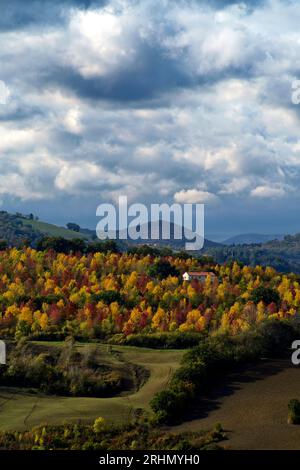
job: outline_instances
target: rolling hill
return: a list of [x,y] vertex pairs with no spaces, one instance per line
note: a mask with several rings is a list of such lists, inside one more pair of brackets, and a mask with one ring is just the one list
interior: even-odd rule
[[[35,219],[32,214],[28,216],[20,214],[10,214],[5,211],[0,211],[0,239],[5,240],[9,246],[21,246],[25,241],[34,247],[38,241],[45,236],[62,237],[69,240],[80,238],[89,242],[97,239],[95,231],[85,228],[81,228],[79,232]],[[160,231],[158,240],[145,239],[131,240],[121,240],[117,242],[122,251],[135,245],[146,244],[153,246],[157,246],[168,247],[174,250],[184,250],[186,242],[191,240],[188,233],[188,238],[184,236],[179,240],[174,237],[175,227],[171,222],[170,233],[170,238],[166,240],[161,237],[161,220],[159,226]],[[204,242],[204,249],[221,247],[221,244],[205,239]],[[117,232],[117,239],[119,238],[120,232]],[[150,225],[148,228],[150,234]]]
[[[249,244],[245,243],[246,236],[239,237],[235,237],[235,241],[243,241],[243,244],[227,245],[213,242],[204,238],[204,246],[202,250],[191,253],[210,255],[219,263],[237,260],[249,265],[254,265],[258,264],[271,266],[282,272],[291,272],[300,273],[300,234],[292,236],[288,235],[284,236],[282,240],[273,240],[262,243],[255,243]],[[91,242],[96,239],[96,235],[94,231],[89,229],[82,229],[78,232],[62,227],[35,219],[32,215],[28,216],[20,214],[10,214],[5,211],[0,211],[0,240],[5,240],[9,246],[21,246],[25,242],[34,247],[40,239],[46,236],[62,237],[69,240],[81,238],[87,242]],[[133,246],[144,244],[150,245],[154,247],[168,247],[175,251],[180,251],[185,249],[185,244],[190,237],[188,232],[188,238],[184,236],[179,240],[174,237],[175,227],[172,223],[171,228],[170,238],[166,240],[162,238],[161,231],[158,240],[143,239],[133,240],[123,240],[117,241],[121,251],[125,251]],[[247,241],[251,241],[256,235],[251,233]],[[161,221],[159,224],[161,229]]]
[[269,265],[282,272],[294,272],[300,274],[300,233],[293,235],[288,235],[284,236],[283,240],[275,240],[260,244],[212,247],[205,250],[206,254],[211,255],[218,263],[222,263],[234,260],[243,262],[248,265],[262,265],[264,266]]
[[68,239],[81,238],[87,240],[91,240],[91,234],[83,232],[78,232],[68,229],[64,227],[60,227],[53,224],[48,223],[40,221],[32,220],[28,220],[24,221],[24,219],[18,219],[21,220],[24,226],[32,227],[32,229],[37,231],[45,235],[61,237]]
[[68,239],[82,238],[88,241],[93,239],[91,235],[92,234],[76,232],[63,227],[58,227],[58,226],[30,218],[30,216],[24,216],[21,214],[10,214],[5,211],[0,211],[0,239],[4,240],[11,246],[19,246],[27,240],[31,246],[35,246],[38,240],[45,236],[51,236],[62,237]]
[[[170,235],[166,240],[162,236],[162,221],[151,222],[152,223],[159,235],[157,239],[143,238],[135,240],[126,240],[126,243],[128,246],[145,244],[150,245],[156,247],[167,247],[172,249],[176,251],[180,251],[185,249],[185,244],[190,241],[193,241],[193,236],[192,232],[188,230],[176,225],[172,221],[170,224]],[[214,248],[220,247],[223,245],[204,238],[204,244],[203,249]],[[150,222],[142,226],[142,229],[146,229],[149,235],[151,232],[151,224]],[[175,236],[176,230],[181,231],[182,238],[178,239]]]
[[227,239],[222,242],[223,245],[240,245],[247,244],[251,245],[252,244],[265,243],[274,240],[281,240],[285,237],[284,236],[283,234],[265,234],[250,233],[246,234],[242,234],[231,237]]

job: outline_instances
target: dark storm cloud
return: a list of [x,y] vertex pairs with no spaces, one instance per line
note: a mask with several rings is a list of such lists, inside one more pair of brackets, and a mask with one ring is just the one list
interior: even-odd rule
[[[144,57],[145,62],[134,67],[125,70],[115,71],[114,74],[103,77],[94,77],[90,78],[84,77],[77,71],[73,68],[69,67],[61,68],[54,68],[47,74],[37,80],[37,84],[42,82],[48,86],[56,86],[64,89],[82,99],[93,100],[102,100],[110,102],[142,102],[156,98],[162,93],[167,91],[169,92],[175,89],[184,89],[193,88],[201,86],[211,85],[229,78],[237,78],[241,79],[254,75],[254,71],[249,68],[242,69],[230,68],[217,74],[203,74],[203,76],[195,77],[189,75],[187,71],[180,70],[181,62],[163,60],[159,55],[160,51],[153,55],[153,63],[149,57]],[[153,106],[164,106],[171,103],[162,95],[160,99],[151,105]]]
[[42,111],[38,108],[24,108],[20,106],[18,106],[7,110],[0,107],[0,122],[15,122],[29,120],[33,119],[34,117],[41,116],[43,115]]
[[[139,31],[131,31],[135,38],[132,44],[128,44],[128,49],[134,47],[136,55],[133,61],[121,62],[110,70],[109,65],[105,74],[83,74],[79,68],[62,59],[61,53],[54,54],[48,57],[48,48],[46,43],[44,48],[28,48],[26,55],[22,54],[18,59],[19,66],[23,81],[27,78],[26,87],[60,87],[71,92],[81,98],[95,100],[103,100],[115,102],[132,102],[148,100],[152,100],[165,92],[178,88],[192,88],[208,84],[212,85],[227,78],[250,78],[255,75],[256,63],[261,61],[261,56],[265,53],[257,48],[255,55],[237,64],[232,61],[220,68],[216,66],[211,70],[201,69],[201,49],[199,53],[199,66],[191,65],[189,44],[179,48],[173,53],[154,36],[149,38],[142,37]],[[25,2],[20,0],[12,0],[6,8],[0,18],[0,28],[20,28],[30,25],[40,28],[44,25],[54,24],[67,18],[66,13],[71,7],[89,9],[103,6],[107,2],[103,0],[30,0]],[[164,16],[168,14],[168,8],[164,7],[161,13],[158,9],[151,21],[160,23],[162,14],[164,32],[160,31],[161,39],[168,37],[169,42],[175,41],[180,27],[165,20]],[[3,48],[2,57],[4,64],[1,78],[5,80],[11,75],[14,68],[9,52]],[[213,5],[220,8],[237,2],[214,0]],[[193,2],[179,0],[171,3],[183,6]],[[140,10],[140,14],[144,14],[146,19],[149,12],[146,7]],[[212,6],[211,2],[203,1],[199,4]],[[77,38],[74,36],[65,38],[66,42]],[[77,52],[75,47],[68,55],[72,56]],[[101,52],[98,57],[96,53],[94,57],[95,62],[101,58]],[[132,0],[131,5],[144,4]],[[253,5],[257,5],[262,2],[254,1]],[[157,105],[166,105],[164,101]],[[124,46],[120,40],[120,47]]]
[[106,2],[106,0],[0,0],[0,31],[7,31],[20,29],[33,26],[43,26],[59,24],[64,22],[66,18],[66,13],[71,7],[84,8],[103,6]]
[[90,99],[126,102],[153,98],[157,92],[161,92],[178,87],[187,87],[195,85],[194,78],[189,75],[188,72],[181,67],[181,61],[165,57],[163,51],[149,45],[144,45],[139,51],[138,58],[136,62],[126,67],[122,67],[103,77],[99,76],[91,77],[83,77],[78,71],[71,67],[55,67],[38,77],[41,81],[50,85],[57,85],[69,90],[81,98]]
[[[222,70],[209,72],[200,70],[196,75],[184,63],[182,56],[175,58],[168,57],[164,50],[154,46],[144,44],[139,50],[136,62],[125,67],[121,67],[104,76],[85,77],[73,67],[55,65],[47,70],[43,70],[35,76],[32,85],[36,86],[55,87],[61,88],[82,99],[124,103],[129,102],[142,102],[159,98],[156,102],[154,102],[148,106],[165,106],[170,104],[163,93],[177,90],[210,86],[228,79],[234,78],[242,80],[246,78],[256,77],[255,64],[247,63],[236,66],[229,65]],[[256,56],[259,57],[259,51]]]
[[[20,29],[33,26],[44,26],[62,23],[66,20],[66,13],[72,8],[77,8],[84,9],[101,7],[109,3],[109,0],[7,0],[0,0],[0,7],[1,12],[0,19],[0,31],[7,31]],[[200,5],[220,9],[242,2],[240,0],[187,0],[191,3],[197,2]],[[244,0],[243,3],[252,9],[265,3],[267,0]],[[183,0],[173,0],[174,4],[181,4]],[[134,0],[132,3],[136,3]]]

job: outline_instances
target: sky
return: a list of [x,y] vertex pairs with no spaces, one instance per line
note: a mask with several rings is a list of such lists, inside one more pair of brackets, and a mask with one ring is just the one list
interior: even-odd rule
[[131,203],[205,203],[205,236],[218,241],[238,233],[300,233],[300,106],[292,102],[292,82],[300,78],[300,10],[298,0],[255,0],[242,2],[231,0],[15,0],[0,0],[0,210],[33,212],[43,220],[60,224],[72,221],[91,228],[96,226],[96,207],[103,202],[117,202],[119,195],[126,195]]

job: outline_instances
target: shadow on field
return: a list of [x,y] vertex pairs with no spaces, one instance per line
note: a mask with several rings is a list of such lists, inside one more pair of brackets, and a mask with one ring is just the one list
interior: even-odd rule
[[[199,394],[199,402],[196,401],[193,410],[186,415],[185,421],[189,421],[201,419],[208,417],[212,411],[219,409],[223,404],[223,399],[234,394],[245,387],[245,385],[251,383],[263,380],[269,377],[279,374],[289,366],[287,357],[283,358],[271,360],[269,359],[263,359],[254,363],[249,363],[226,374],[219,374],[205,391]],[[290,363],[290,367],[293,368],[293,367]]]
[[172,426],[172,431],[178,432],[206,430],[213,428],[217,423],[221,423],[227,437],[225,448],[240,450],[291,450],[300,449],[300,426],[287,424],[288,404],[290,400],[296,398],[300,399],[300,367],[292,366],[290,357],[272,359],[265,359],[245,366],[225,375],[225,370],[210,387],[211,388],[199,393],[199,397],[192,413],[180,424]]

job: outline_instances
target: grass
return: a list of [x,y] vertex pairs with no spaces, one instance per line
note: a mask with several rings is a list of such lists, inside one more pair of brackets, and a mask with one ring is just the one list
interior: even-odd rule
[[226,448],[241,450],[291,450],[300,448],[300,426],[287,425],[288,404],[291,399],[296,397],[300,398],[300,368],[292,366],[290,358],[280,359],[263,361],[259,364],[229,375],[222,383],[216,385],[205,397],[201,397],[198,408],[190,419],[178,426],[173,426],[171,431],[182,432],[208,429],[219,422],[225,431],[228,439],[225,444]]
[[40,221],[30,220],[20,218],[19,220],[25,225],[31,226],[34,229],[38,230],[46,235],[58,237],[62,237],[66,239],[75,239],[73,238],[89,239],[89,235],[73,231],[63,227],[59,227],[55,225]]
[[[173,350],[155,350],[126,346],[114,346],[110,349],[107,345],[97,344],[79,343],[78,348],[82,349],[96,348],[98,356],[103,364],[111,364],[117,366],[126,363],[142,366],[149,371],[149,378],[138,390],[130,394],[126,393],[110,398],[93,398],[49,396],[41,394],[30,393],[26,390],[22,389],[0,387],[0,430],[28,429],[33,426],[43,424],[60,424],[65,421],[70,422],[80,420],[87,423],[93,421],[97,416],[102,416],[110,422],[123,423],[132,417],[135,409],[140,408],[150,411],[149,402],[155,393],[165,388],[172,373],[178,367],[183,351]],[[41,342],[48,345],[59,346],[59,342],[53,343]]]
[[[179,426],[173,426],[171,430],[177,432],[187,432],[202,431],[213,428],[220,421],[228,438],[224,446],[231,449],[300,449],[300,427],[287,424],[288,404],[291,398],[300,397],[300,369],[292,366],[289,359],[265,360],[254,366],[232,373],[220,383],[216,384],[206,396],[202,397],[192,416]],[[156,350],[126,346],[108,346],[104,344],[86,343],[78,343],[77,348],[82,351],[92,349],[101,363],[117,367],[133,364],[146,368],[150,374],[148,380],[136,391],[123,391],[121,395],[110,398],[92,398],[49,396],[31,393],[23,389],[0,387],[0,430],[22,430],[43,424],[60,424],[64,422],[74,422],[80,420],[84,423],[93,422],[97,416],[102,416],[110,422],[121,424],[130,420],[134,415],[134,410],[141,408],[150,411],[149,402],[155,393],[165,388],[173,372],[178,366],[184,352],[180,350]],[[62,342],[35,342],[50,347],[58,347]]]

